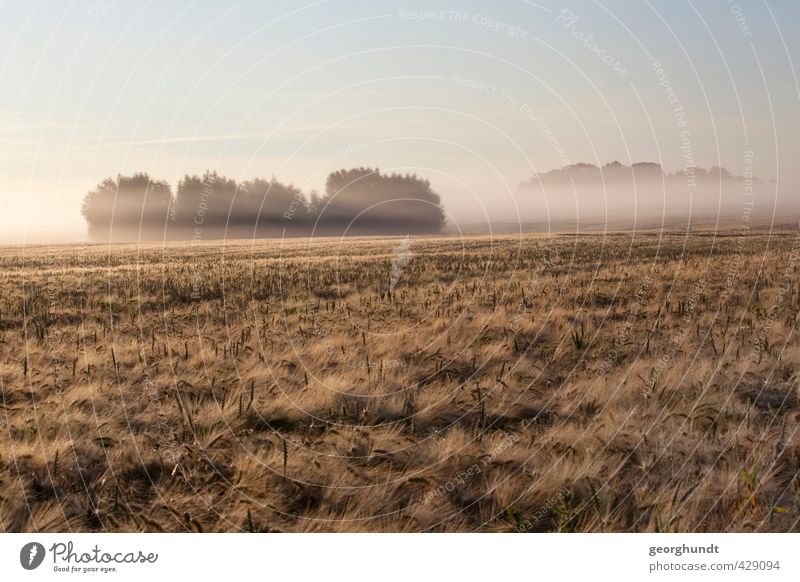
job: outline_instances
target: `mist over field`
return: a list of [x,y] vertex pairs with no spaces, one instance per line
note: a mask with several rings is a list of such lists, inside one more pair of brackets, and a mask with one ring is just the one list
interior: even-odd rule
[[[428,183],[445,213],[446,233],[526,226],[574,231],[576,222],[632,227],[644,222],[741,217],[747,201],[743,183],[714,177],[715,168],[725,168],[734,178],[753,173],[754,215],[797,214],[800,95],[792,64],[800,61],[795,35],[776,30],[776,23],[793,22],[793,7],[782,3],[748,10],[732,3],[721,6],[597,4],[581,0],[568,7],[520,2],[488,7],[482,1],[444,2],[427,9],[380,0],[366,7],[344,0],[293,9],[288,2],[221,5],[213,0],[136,8],[132,3],[86,1],[72,6],[15,6],[0,25],[0,46],[7,57],[0,69],[4,90],[0,97],[0,241],[23,243],[129,239],[140,235],[136,225],[116,229],[119,237],[100,237],[80,213],[85,195],[104,180],[146,173],[154,183],[167,182],[177,203],[180,182],[210,172],[248,187],[237,194],[228,231],[209,224],[204,237],[269,237],[284,229],[272,215],[298,214],[286,232],[307,232],[301,210],[315,191],[326,197],[329,174],[369,167],[385,175],[412,175]],[[572,184],[551,173],[585,164],[602,167],[617,160],[627,168],[643,162],[658,163],[670,180],[619,177]],[[385,200],[394,195],[384,182],[370,224],[363,216],[361,233],[401,232],[377,214],[408,213],[408,207]],[[330,234],[343,232],[342,221],[365,209],[361,202],[348,210],[329,208]],[[143,238],[185,238],[187,228],[153,229],[150,214],[144,220]],[[263,216],[241,225],[239,198],[264,203]],[[137,211],[120,198],[117,208],[124,223]],[[197,210],[185,207],[164,226],[175,226],[181,211],[192,221]],[[303,198],[292,204],[284,188],[299,189]],[[436,216],[428,216],[425,231],[436,231]],[[420,206],[436,202],[421,188]],[[698,172],[697,185],[691,189],[686,172]],[[283,188],[267,192],[273,177]]]
[[[671,1],[440,0],[424,2],[325,0],[312,2],[46,0],[3,4],[0,26],[0,533],[194,532],[788,533],[800,531],[800,75],[800,4]],[[252,560],[254,576],[334,579],[334,565],[378,579],[401,572],[370,550],[322,564],[304,536],[300,560],[243,551],[224,535],[214,559],[231,569]],[[526,556],[486,552],[474,558],[442,558],[424,566],[428,578],[472,579],[459,568],[481,562],[497,580],[519,577]],[[593,565],[567,537],[562,554],[533,562],[534,576],[583,580],[570,567]],[[136,578],[170,579],[208,573],[199,554],[191,562],[168,558],[179,573],[143,569]],[[32,570],[37,546],[26,539],[19,566]],[[393,551],[409,564],[422,564],[400,544]]]
[[789,216],[800,217],[800,197],[791,195],[788,186],[778,187],[777,182],[763,180],[752,173],[752,151],[742,174],[735,175],[725,168],[718,167],[707,169],[691,166],[681,171],[667,172],[658,163],[640,162],[627,166],[616,161],[600,166],[582,163],[538,174],[521,185],[521,198],[531,201],[526,206],[526,216],[547,216],[555,222],[572,219],[578,222],[596,223],[606,221],[617,226],[651,225],[660,219],[669,224],[681,218],[685,221],[717,219],[724,224],[745,217],[767,223],[779,215],[783,221]]
[[[325,194],[307,193],[274,178],[258,178],[240,183],[211,171],[201,176],[185,176],[179,183],[175,195],[167,182],[152,179],[144,173],[107,179],[85,196],[82,211],[92,241],[224,239],[311,236],[350,236],[452,232],[458,228],[491,230],[514,224],[514,214],[502,214],[497,207],[485,223],[458,222],[459,209],[445,208],[429,182],[411,174],[382,175],[379,169],[361,168],[332,172],[327,178]],[[779,212],[783,221],[789,216],[800,217],[800,202],[790,197],[778,201],[776,184],[763,181],[749,170],[737,177],[723,168],[706,169],[691,167],[682,172],[667,173],[656,163],[640,162],[627,166],[615,161],[600,167],[589,164],[575,164],[537,175],[520,185],[520,201],[516,223],[520,231],[536,225],[558,231],[597,225],[632,228],[683,221],[687,223],[714,220],[727,224],[736,219],[766,224]]]
[[86,195],[82,209],[91,239],[97,242],[148,240],[200,240],[310,236],[343,236],[438,233],[446,221],[439,195],[432,191],[429,182],[408,174],[382,175],[378,169],[358,168],[333,172],[327,177],[325,195],[313,192],[308,196],[294,186],[282,184],[275,178],[258,178],[240,183],[209,170],[202,176],[185,176],[179,183],[174,197],[169,183],[152,179],[144,173],[107,179]]

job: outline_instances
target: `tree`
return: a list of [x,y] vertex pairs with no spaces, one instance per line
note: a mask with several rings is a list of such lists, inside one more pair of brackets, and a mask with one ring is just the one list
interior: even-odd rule
[[318,203],[318,221],[324,224],[350,228],[356,232],[384,233],[397,232],[439,232],[446,221],[439,195],[433,192],[428,181],[409,174],[381,174],[378,168],[357,168],[330,173],[326,182],[326,194]]
[[381,174],[378,169],[358,168],[333,172],[328,177],[324,196],[312,191],[310,202],[297,187],[279,182],[276,178],[256,178],[241,183],[209,170],[202,175],[186,175],[180,181],[174,198],[167,182],[153,180],[145,173],[106,179],[85,196],[82,213],[87,221],[92,238],[122,240],[171,238],[184,239],[200,236],[207,238],[241,238],[288,235],[292,236],[316,234],[356,234],[431,233],[440,231],[446,219],[439,195],[433,192],[428,181],[409,174]]
[[172,198],[171,188],[166,181],[152,180],[147,173],[137,173],[130,176],[118,175],[116,179],[107,178],[85,196],[81,211],[88,225],[90,237],[96,240],[129,240],[133,238],[152,238],[158,236],[158,231],[163,236],[164,228],[168,220]]
[[215,171],[206,171],[202,176],[194,175],[187,175],[179,182],[176,195],[174,220],[179,227],[190,228],[217,229],[225,227],[229,221],[229,212],[236,219],[240,218],[232,209],[238,188],[237,183],[233,180],[220,175]]
[[240,211],[249,218],[251,223],[255,223],[256,219],[259,225],[275,225],[280,224],[301,226],[308,222],[309,204],[301,191],[293,186],[284,184],[273,177],[271,179],[257,178],[240,184],[240,193],[242,197]]

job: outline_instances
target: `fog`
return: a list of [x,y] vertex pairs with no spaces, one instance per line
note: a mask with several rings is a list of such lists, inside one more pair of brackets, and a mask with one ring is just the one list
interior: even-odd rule
[[179,181],[174,197],[170,184],[144,173],[105,179],[86,195],[81,211],[87,223],[89,236],[95,242],[114,242],[144,240],[182,240],[279,237],[286,236],[329,236],[439,233],[446,221],[440,198],[431,188],[430,182],[411,174],[381,173],[379,169],[361,167],[335,171],[328,175],[324,196],[316,192],[306,193],[275,178],[258,178],[240,182],[208,170],[202,175],[188,175]]
[[769,221],[774,213],[782,220],[800,216],[800,204],[787,185],[780,188],[776,182],[761,179],[746,170],[743,175],[734,175],[724,168],[716,167],[708,169],[691,166],[682,171],[668,172],[655,163],[641,162],[627,166],[616,161],[600,167],[589,164],[575,164],[534,176],[520,186],[521,206],[525,215],[543,217],[554,223],[570,221],[580,224],[605,224],[621,227],[656,225],[661,221],[668,222],[717,219],[728,224],[732,221],[747,222],[751,220]]
[[[384,0],[367,3],[344,0],[298,7],[290,2],[240,2],[230,6],[212,2],[98,2],[82,3],[10,3],[0,21],[0,83],[0,242],[33,243],[193,236],[198,181],[209,170],[236,182],[235,194],[226,194],[220,183],[214,216],[204,216],[202,237],[244,237],[310,233],[389,234],[412,226],[419,232],[439,231],[438,207],[446,214],[445,233],[523,228],[570,230],[577,224],[632,226],[705,217],[742,221],[751,198],[741,179],[752,161],[752,216],[784,218],[798,212],[800,93],[794,64],[800,62],[800,44],[785,26],[797,21],[797,3],[782,3],[746,10],[747,31],[740,30],[739,5],[653,3],[613,6],[583,0],[567,7],[540,2],[470,3],[442,0],[430,12]],[[102,181],[141,173],[170,187],[169,197],[152,207],[121,197],[106,200],[116,235],[101,234],[81,213],[84,196]],[[354,186],[320,207],[311,201],[315,190],[323,201],[330,172],[379,167],[382,174],[414,175],[430,184],[408,193],[374,186],[367,207]],[[600,176],[566,176],[560,168],[585,161],[602,166],[615,160],[630,164],[658,160],[664,174],[625,178],[610,168]],[[707,171],[691,186],[684,164],[688,140],[696,169]],[[729,176],[715,176],[712,166],[727,166]]]

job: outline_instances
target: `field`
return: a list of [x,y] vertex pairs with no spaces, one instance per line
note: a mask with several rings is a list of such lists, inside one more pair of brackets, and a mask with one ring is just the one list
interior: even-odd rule
[[560,235],[336,239],[0,248],[0,529],[4,531],[378,531],[538,532],[543,531],[800,531],[799,343],[796,328],[800,306],[800,244],[797,232],[761,233]]

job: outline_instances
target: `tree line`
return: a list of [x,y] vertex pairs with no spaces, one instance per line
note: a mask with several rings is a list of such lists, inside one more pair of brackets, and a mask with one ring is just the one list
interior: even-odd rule
[[323,236],[438,233],[445,224],[445,214],[439,195],[432,190],[429,182],[412,174],[382,174],[378,168],[360,168],[338,170],[327,177],[324,194],[313,192],[307,197],[300,189],[273,178],[257,178],[239,182],[212,171],[199,175],[187,175],[180,180],[174,194],[169,182],[153,179],[145,172],[106,178],[84,197],[82,214],[87,223],[90,238],[97,241],[147,240],[205,238],[203,239],[318,235]]
[[735,176],[723,167],[715,166],[707,169],[697,166],[691,166],[672,173],[665,171],[660,164],[653,162],[635,162],[628,166],[617,161],[613,161],[600,166],[589,163],[579,162],[534,175],[527,184],[591,183],[637,181],[662,181],[666,183],[685,182],[689,179],[706,183],[721,183],[742,182],[748,179],[757,184],[763,184],[763,180],[751,175]]

